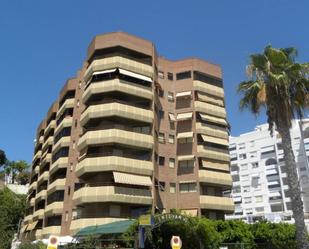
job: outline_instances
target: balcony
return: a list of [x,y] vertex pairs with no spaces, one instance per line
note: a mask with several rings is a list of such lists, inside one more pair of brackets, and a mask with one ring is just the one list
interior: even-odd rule
[[42,153],[42,151],[41,150],[37,151],[37,152],[34,156],[32,162],[34,162],[41,157]]
[[59,158],[51,165],[49,173],[52,174],[58,170],[59,169],[63,168],[67,168],[68,164],[68,157],[61,157]]
[[60,225],[58,226],[52,226],[44,227],[42,230],[42,236],[47,238],[51,235],[56,236],[60,235],[61,230],[61,226]]
[[200,112],[215,116],[222,118],[225,118],[226,116],[226,112],[224,107],[222,107],[215,105],[199,101],[194,101],[195,109],[198,112]]
[[58,179],[53,182],[52,183],[48,185],[47,191],[47,195],[49,195],[54,192],[60,190],[64,190],[65,188],[66,179],[65,178],[63,179]]
[[39,168],[40,168],[38,164],[34,169],[34,171],[33,169],[34,175],[39,173]]
[[136,174],[147,175],[152,175],[153,169],[153,163],[149,161],[138,160],[124,157],[114,156],[108,156],[104,157],[100,157],[86,158],[79,162],[75,170],[76,175],[79,177],[86,173],[100,172],[109,171],[118,171]]
[[50,172],[46,171],[44,173],[39,176],[38,180],[38,184],[40,184],[40,183],[48,180],[49,178],[49,173]]
[[232,198],[223,197],[211,196],[202,195],[201,197],[200,195],[200,201],[201,209],[219,210],[227,212],[233,212],[234,210],[234,203]]
[[208,94],[209,94],[222,98],[224,98],[224,89],[220,87],[214,86],[210,84],[205,83],[197,80],[194,80],[193,84],[194,90],[204,92]]
[[118,221],[126,220],[128,219],[120,218],[115,218],[108,217],[104,218],[84,218],[73,220],[71,221],[70,230],[74,236],[79,230],[85,227],[90,226],[102,225]]
[[225,139],[228,139],[228,133],[226,129],[218,127],[218,126],[206,124],[203,124],[199,122],[197,122],[196,125],[196,133],[205,134],[210,136],[217,137]]
[[73,123],[73,118],[71,117],[65,117],[55,129],[54,133],[54,137],[56,137],[60,131],[64,128],[69,127],[71,127]]
[[116,143],[134,147],[139,147],[143,149],[151,149],[153,145],[153,136],[149,135],[143,134],[117,129],[106,129],[108,130],[88,131],[79,139],[78,148],[80,151],[90,145],[98,145],[103,144]]
[[51,161],[52,156],[51,153],[49,153],[45,154],[45,155],[41,162],[41,167],[45,165],[46,163],[50,163]]
[[138,189],[127,187],[105,186],[100,186],[98,187],[84,187],[74,192],[73,201],[75,205],[79,205],[85,203],[109,202],[137,204],[152,205],[152,195],[150,190],[146,189]]
[[199,170],[199,179],[200,183],[206,183],[224,186],[232,186],[232,178],[230,174],[229,173],[225,173],[207,170]]
[[28,193],[29,191],[29,194],[32,190],[36,190],[37,186],[37,181],[34,181],[29,187]]
[[55,120],[51,120],[47,127],[46,128],[44,132],[44,135],[49,133],[50,131],[56,127],[56,121]]
[[152,111],[143,109],[120,103],[117,103],[113,102],[115,103],[110,103],[90,106],[85,110],[81,116],[81,125],[83,126],[91,119],[107,117],[116,116],[128,119],[135,120],[143,122],[152,123],[154,118],[154,115]]
[[25,224],[29,224],[30,222],[31,220],[32,222],[33,215],[31,214],[26,216],[25,216],[23,221],[24,221]]
[[35,201],[36,203],[40,201],[41,200],[45,200],[47,196],[47,191],[46,190],[42,190],[38,193],[37,194],[35,198]]
[[226,149],[226,151],[224,150],[211,147],[207,146],[199,145],[197,147],[197,151],[198,157],[203,157],[218,160],[229,162],[230,161],[230,157],[228,152]]
[[53,144],[54,138],[53,136],[50,136],[44,143],[42,147],[42,151],[45,151],[45,149],[49,148],[47,147]]
[[40,209],[36,211],[33,213],[33,220],[37,220],[45,218],[44,217],[44,209]]
[[31,198],[29,203],[31,207],[34,206],[35,202],[35,198],[33,197]]
[[153,76],[153,71],[154,71],[152,66],[141,63],[134,60],[129,59],[119,56],[113,56],[115,57],[110,57],[102,59],[94,60],[90,65],[86,71],[84,75],[84,78],[85,82],[88,82],[94,72],[99,71],[117,68],[125,69],[125,70],[150,77],[152,78]]
[[46,218],[48,216],[58,215],[63,213],[63,201],[59,202],[54,202],[50,204],[45,207],[45,214]]
[[152,89],[149,87],[144,86],[135,84],[130,82],[119,79],[114,79],[108,81],[93,83],[89,85],[89,86],[84,93],[82,99],[84,103],[94,94],[98,94],[116,91],[148,99],[152,100],[153,96]]
[[65,136],[61,138],[60,138],[58,142],[57,140],[57,142],[53,147],[53,153],[57,152],[60,148],[65,147],[69,147],[71,139],[71,137],[69,136]]
[[59,109],[56,115],[57,120],[63,113],[66,109],[74,108],[75,99],[73,98],[69,98],[71,99],[66,99],[65,101]]

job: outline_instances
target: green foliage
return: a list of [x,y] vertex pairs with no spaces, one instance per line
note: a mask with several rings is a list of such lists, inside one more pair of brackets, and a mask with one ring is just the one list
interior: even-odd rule
[[136,221],[130,226],[126,232],[120,235],[119,239],[123,240],[124,245],[129,248],[133,248],[134,246],[134,241],[136,238],[136,234],[138,230],[138,221]]
[[0,190],[0,249],[6,249],[10,248],[10,244],[14,234],[17,232],[19,222],[23,217],[25,213],[26,197],[22,195],[17,195],[11,191],[7,188],[2,189],[4,190]]
[[269,248],[278,249],[295,249],[296,247],[296,233],[295,226],[293,225],[282,223],[277,224],[266,222],[261,222],[252,225],[251,228],[252,233],[255,239],[254,239],[256,243],[268,245]]
[[40,242],[39,242],[35,244],[33,244],[29,242],[24,242],[20,244],[18,248],[19,249],[46,249],[47,247],[44,243]]
[[[178,236],[182,239],[182,248],[189,249],[217,249],[224,244],[231,244],[235,245],[235,248],[254,249],[260,248],[267,249],[296,249],[295,225],[283,223],[276,224],[263,221],[253,224],[248,224],[242,221],[222,221],[210,220],[205,218],[193,217],[188,217],[188,221],[180,220],[170,220],[157,227],[152,230],[150,228],[146,228],[146,235],[145,248],[151,248],[170,249],[170,240],[173,235]],[[136,237],[136,234],[138,230],[138,225],[136,221],[120,238],[128,242],[125,246],[129,247],[133,247],[132,238]]]
[[30,167],[30,166],[27,162],[23,160],[18,160],[20,161],[7,161],[7,163],[5,165],[4,170],[6,174],[10,174],[12,177],[12,183],[16,183],[15,182],[17,179],[17,183],[21,184],[23,182],[28,182],[27,177],[29,177],[29,173],[27,171]]

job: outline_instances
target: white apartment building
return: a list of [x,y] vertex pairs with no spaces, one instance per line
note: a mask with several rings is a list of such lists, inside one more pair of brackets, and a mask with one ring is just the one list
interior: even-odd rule
[[[226,215],[226,219],[241,219],[250,222],[263,218],[267,219],[274,222],[282,221],[293,222],[291,207],[291,201],[288,190],[286,167],[283,157],[283,153],[280,135],[275,131],[272,137],[268,129],[268,124],[264,124],[256,127],[254,131],[242,134],[237,137],[230,137],[229,148],[231,160],[231,173],[233,181],[233,188],[231,193],[224,193],[227,195],[232,195],[235,205],[235,210],[233,215]],[[301,187],[305,216],[307,219],[309,212],[309,170],[308,166],[309,146],[309,119],[305,119],[301,121],[295,119],[291,131],[292,145],[297,164],[297,170]]]

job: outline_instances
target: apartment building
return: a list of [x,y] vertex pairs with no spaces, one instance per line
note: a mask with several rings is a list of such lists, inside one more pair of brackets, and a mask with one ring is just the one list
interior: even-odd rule
[[58,98],[51,106],[37,130],[28,200],[27,213],[24,219],[20,237],[31,240],[45,238],[51,235],[73,235],[82,228],[136,217],[147,212],[168,212],[172,209],[179,209],[192,215],[203,215],[215,219],[224,219],[224,214],[233,212],[234,208],[233,200],[222,195],[223,191],[231,189],[232,181],[229,170],[228,136],[221,67],[196,58],[172,61],[159,56],[152,42],[121,32],[117,32],[96,36],[89,46],[87,57],[75,78],[69,79],[61,91]]
[[[229,148],[231,160],[231,172],[233,183],[232,195],[235,205],[235,212],[231,215],[226,215],[226,219],[242,219],[251,222],[264,218],[275,222],[280,221],[293,222],[291,207],[291,200],[289,195],[287,179],[286,167],[283,156],[282,143],[280,135],[276,131],[272,137],[268,130],[268,124],[264,124],[256,127],[254,131],[242,134],[237,137],[230,137],[230,143]],[[309,209],[309,170],[308,166],[309,144],[309,119],[305,119],[301,121],[297,120],[293,121],[293,126],[291,130],[292,146],[297,164],[297,168],[304,206],[305,217],[308,217]]]

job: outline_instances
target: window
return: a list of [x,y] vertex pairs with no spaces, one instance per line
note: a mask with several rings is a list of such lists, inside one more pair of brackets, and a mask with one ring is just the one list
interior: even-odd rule
[[171,168],[175,168],[175,159],[173,158],[169,158],[169,167]]
[[309,143],[305,143],[304,146],[305,146],[305,150],[308,151],[309,149]]
[[70,170],[72,173],[73,169],[73,163],[70,163]]
[[121,212],[119,211],[121,210],[120,205],[110,205],[109,213],[111,217],[119,217]]
[[238,145],[238,149],[245,149],[245,143],[242,143]]
[[241,177],[242,181],[248,181],[249,180],[249,176],[247,173],[246,175],[242,175]]
[[191,71],[184,71],[186,72],[181,72],[176,74],[176,80],[180,80],[184,79],[191,78]]
[[246,204],[251,203],[251,197],[245,197],[244,200],[245,205]]
[[249,156],[250,154],[250,158],[256,158],[257,156],[257,152],[250,152]]
[[75,140],[73,140],[73,145],[72,146],[73,150],[75,150],[76,144]]
[[270,158],[266,160],[265,164],[266,166],[271,165],[276,165],[277,163],[277,162],[274,158]]
[[235,182],[240,181],[240,179],[239,175],[232,175],[232,181]]
[[180,192],[182,193],[195,192],[197,191],[196,187],[196,183],[194,182],[192,183],[180,183]]
[[76,118],[74,123],[75,129],[77,126],[77,120]]
[[69,215],[67,210],[65,213],[65,222],[68,222],[69,218]]
[[186,138],[182,138],[178,139],[179,143],[182,144],[189,143],[193,143],[194,139],[193,137],[188,137]]
[[259,207],[255,208],[255,211],[258,212],[264,212],[264,207]]
[[71,189],[69,185],[68,188],[68,192],[67,190],[68,194],[69,195],[70,195],[70,191]]
[[249,143],[250,147],[254,147],[255,143],[254,141],[250,141]]
[[246,154],[244,152],[243,154],[239,154],[239,159],[242,160],[246,159]]
[[159,144],[160,143],[165,143],[165,137],[164,133],[159,132],[158,137]]
[[174,144],[175,136],[173,135],[169,135],[169,143]]
[[159,163],[158,164],[162,166],[164,166],[165,162],[165,157],[159,156]]
[[158,93],[159,97],[164,97],[164,91],[161,89],[160,88]]
[[258,203],[263,202],[263,196],[261,195],[259,196],[255,196],[255,202]]
[[164,111],[160,110],[159,109],[158,114],[159,119],[163,119],[164,117]]
[[159,183],[159,190],[161,191],[165,191],[165,182],[161,181]]
[[233,151],[236,150],[236,144],[230,144],[229,147],[229,151]]
[[159,78],[164,79],[164,72],[160,71],[158,71],[158,76]]
[[234,188],[233,186],[232,192],[235,193],[240,193],[241,191],[241,190],[240,186],[235,186]]
[[168,71],[167,76],[168,80],[173,80],[173,73],[169,72]]
[[77,107],[81,106],[80,105],[80,101],[78,99],[77,101]]
[[250,192],[250,186],[243,186],[243,192]]
[[240,167],[241,165],[241,170],[248,170],[248,165],[246,164],[241,164]]
[[170,193],[176,193],[176,183],[170,183]]
[[172,92],[168,92],[168,101],[173,102],[174,100],[174,93]]
[[194,160],[186,160],[184,161],[179,161],[179,167],[182,168],[193,168],[194,166]]

